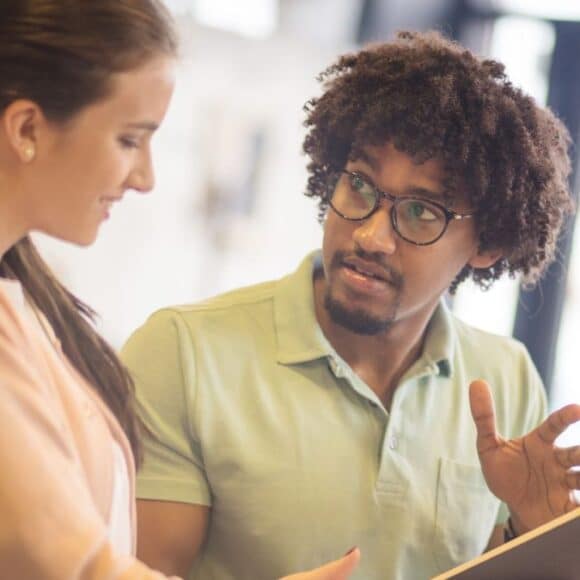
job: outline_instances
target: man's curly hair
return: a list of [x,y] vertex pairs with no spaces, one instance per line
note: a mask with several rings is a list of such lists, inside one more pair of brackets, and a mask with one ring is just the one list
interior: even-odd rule
[[363,147],[391,143],[420,163],[432,158],[440,159],[446,171],[446,189],[452,193],[462,186],[475,211],[480,251],[501,250],[502,258],[488,269],[476,269],[466,266],[451,284],[451,293],[470,275],[482,288],[487,288],[504,273],[521,273],[524,282],[531,284],[538,280],[555,255],[557,238],[564,220],[575,208],[569,190],[570,162],[568,152],[570,137],[564,125],[548,110],[537,105],[534,100],[512,85],[505,75],[503,65],[493,60],[482,60],[437,32],[420,33],[403,31],[399,33],[395,41],[371,46],[356,53],[342,56],[318,77],[326,92],[305,104],[307,134],[302,148],[310,159],[306,196],[318,198],[321,221],[328,210],[328,199],[338,174],[348,161],[360,158]]

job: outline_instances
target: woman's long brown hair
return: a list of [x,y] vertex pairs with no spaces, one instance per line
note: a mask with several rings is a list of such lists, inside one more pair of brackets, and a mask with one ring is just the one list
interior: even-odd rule
[[[133,70],[159,55],[175,56],[177,43],[170,16],[162,4],[155,0],[4,0],[0,13],[0,113],[12,102],[18,99],[28,99],[38,103],[48,119],[56,123],[67,123],[86,106],[106,97],[111,89],[111,79],[114,74]],[[138,465],[141,458],[139,424],[134,405],[133,382],[114,351],[93,327],[94,312],[64,287],[56,278],[39,254],[29,237],[25,237],[7,251],[0,262],[0,275],[19,280],[32,303],[47,317],[61,343],[63,351],[75,368],[92,385],[120,422],[130,442]]]
[[137,463],[141,458],[139,425],[134,409],[132,379],[112,349],[93,327],[94,311],[71,293],[58,281],[40,255],[29,237],[25,237],[7,251],[0,264],[0,275],[18,280],[34,304],[47,318],[60,342],[64,353],[79,372],[97,391],[121,424],[129,440]]

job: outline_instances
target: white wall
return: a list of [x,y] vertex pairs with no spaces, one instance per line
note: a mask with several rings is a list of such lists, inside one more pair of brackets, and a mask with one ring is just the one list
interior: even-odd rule
[[[183,22],[184,43],[177,89],[165,123],[153,142],[158,181],[153,194],[145,197],[131,193],[113,210],[111,218],[102,228],[98,242],[89,249],[76,248],[38,236],[40,249],[64,282],[102,315],[101,330],[116,347],[155,309],[168,304],[189,302],[230,288],[282,275],[295,267],[305,253],[319,245],[321,234],[315,203],[303,197],[306,159],[300,153],[304,134],[302,105],[319,90],[314,77],[333,60],[338,49],[324,48],[288,35],[265,40],[252,40],[195,26],[191,21]],[[235,205],[236,187],[248,177],[247,160],[251,153],[246,137],[253,130],[263,131],[263,149],[255,176],[254,208],[249,213],[233,207],[227,213],[206,211],[217,198],[216,189],[226,194],[221,201]]]

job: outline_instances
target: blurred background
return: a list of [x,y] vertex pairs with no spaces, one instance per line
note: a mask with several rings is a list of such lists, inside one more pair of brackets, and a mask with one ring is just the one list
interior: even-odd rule
[[[577,142],[580,128],[580,2],[573,0],[268,0],[166,0],[177,19],[182,38],[182,51],[177,90],[166,121],[153,143],[157,180],[152,196],[128,195],[103,228],[98,242],[87,251],[37,236],[40,249],[62,280],[100,314],[99,328],[116,348],[152,311],[165,305],[190,302],[242,285],[277,277],[294,269],[305,254],[321,243],[316,204],[303,197],[306,159],[301,155],[303,103],[320,92],[315,76],[339,55],[370,41],[391,39],[396,30],[436,28],[482,55],[489,55],[505,63],[511,80],[562,117]],[[513,335],[526,343],[545,381],[552,407],[580,400],[580,389],[574,360],[580,353],[580,239],[571,222],[561,239],[559,259],[536,290],[523,292],[518,280],[504,279],[485,293],[465,283],[452,303],[456,314],[474,325],[499,334]],[[577,154],[574,150],[573,190],[577,192]],[[580,428],[567,435],[580,443]]]

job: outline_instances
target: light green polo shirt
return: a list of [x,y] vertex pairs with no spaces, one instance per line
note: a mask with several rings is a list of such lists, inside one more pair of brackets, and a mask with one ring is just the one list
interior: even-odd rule
[[475,430],[469,409],[468,386],[471,379],[484,378],[493,386],[499,431],[507,437],[519,436],[535,427],[545,415],[546,405],[542,384],[523,345],[513,340],[478,331],[458,321],[441,302],[429,326],[422,356],[401,379],[388,413],[372,390],[356,376],[325,339],[314,315],[313,267],[320,255],[307,256],[296,272],[279,280],[235,291],[199,304],[163,309],[132,335],[122,354],[136,381],[142,416],[153,435],[145,441],[145,462],[138,478],[138,497],[212,506],[207,540],[189,577],[198,580],[270,580],[335,559],[356,544],[363,553],[354,580],[422,580],[482,553],[495,524],[507,517],[499,502],[486,488],[476,455]]

